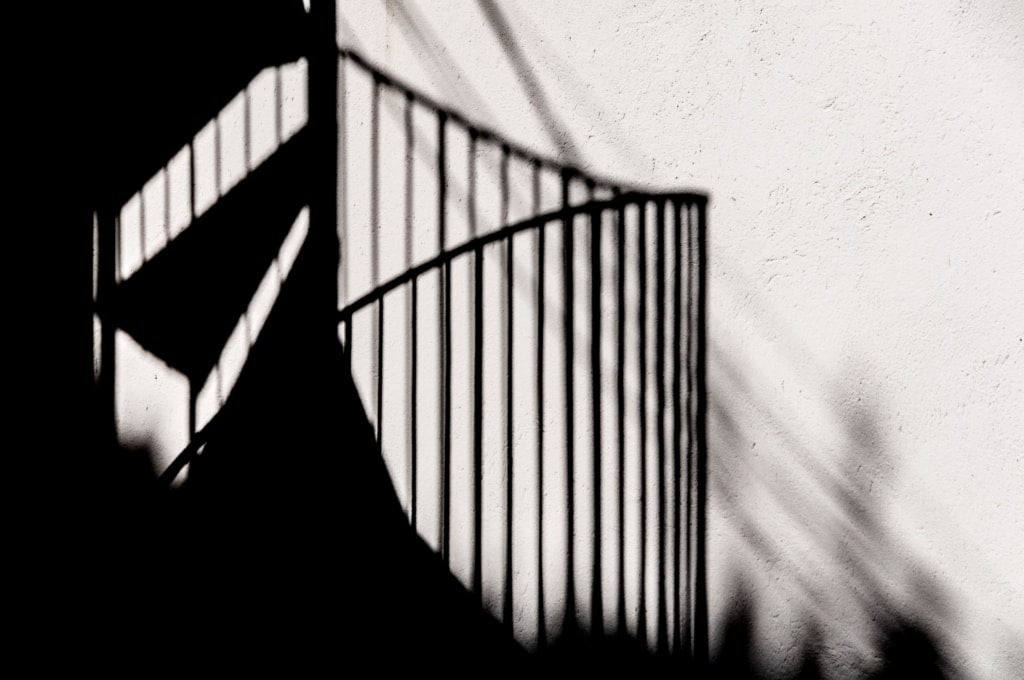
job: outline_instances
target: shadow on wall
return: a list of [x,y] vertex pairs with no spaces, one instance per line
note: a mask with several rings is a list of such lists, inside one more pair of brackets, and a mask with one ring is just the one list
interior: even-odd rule
[[[62,379],[89,408],[67,413],[74,442],[40,443],[55,530],[39,531],[46,571],[32,576],[30,641],[54,664],[121,666],[135,670],[217,668],[338,668],[372,661],[377,668],[463,659],[471,649],[514,667],[522,653],[411,531],[401,511],[347,369],[348,363],[335,331],[337,246],[324,248],[322,210],[305,226],[301,206],[315,204],[315,179],[335,177],[336,167],[303,140],[322,130],[310,110],[310,127],[254,156],[252,115],[225,116],[227,101],[251,108],[254,100],[235,97],[269,66],[294,62],[306,48],[303,4],[290,2],[267,5],[186,3],[80,12],[76,44],[103,46],[103,53],[84,51],[90,68],[82,85],[100,108],[74,128],[86,185],[69,189],[74,205],[61,213],[76,246],[67,288],[75,301],[93,296],[76,311],[76,320],[99,315],[103,335],[93,358]],[[190,378],[193,408],[211,364],[224,365],[221,347],[241,330],[246,355],[218,396],[216,422],[176,490],[159,477],[162,446],[149,431],[117,437],[116,406],[131,379],[148,380],[150,375],[116,377],[118,352],[114,328]],[[196,129],[214,129],[208,159],[188,153],[192,190],[202,192],[201,173],[209,173],[213,206],[150,251],[146,234],[164,232],[150,217],[150,194],[174,193],[170,179],[151,192],[149,179],[183,148],[197,149]],[[226,136],[240,140],[240,176],[225,184]],[[134,235],[139,262],[121,272],[117,238]],[[274,292],[253,328],[250,300],[268,280]],[[120,213],[124,233],[118,234],[118,206],[139,202],[136,233]],[[97,252],[100,284],[81,269]],[[91,242],[92,210],[101,213],[98,239]],[[85,344],[77,333],[73,355],[82,359]],[[138,69],[150,76],[133,88]],[[173,199],[158,202],[173,213]],[[186,207],[199,207],[194,194]]]
[[[796,439],[801,414],[770,412],[773,428],[785,432],[778,451],[794,450],[793,462],[787,466],[812,501],[803,503],[771,479],[761,481],[743,467],[750,445],[741,432],[747,409],[765,409],[735,395],[758,393],[743,382],[741,368],[730,364],[727,351],[720,358],[714,357],[731,383],[713,403],[718,412],[711,415],[724,424],[720,450],[711,450],[714,496],[746,541],[746,549],[765,565],[786,563],[796,576],[782,579],[801,601],[805,620],[794,628],[798,633],[782,670],[764,667],[757,651],[766,630],[760,590],[737,583],[732,598],[739,603],[712,643],[717,677],[817,677],[826,669],[859,663],[863,674],[890,678],[912,664],[923,677],[949,677],[947,612],[927,606],[939,598],[920,594],[922,589],[938,587],[918,583],[912,565],[904,564],[905,572],[894,573],[892,565],[903,564],[892,538],[887,535],[870,481],[882,482],[888,462],[870,410],[865,408],[842,421],[838,413],[829,417],[845,429],[846,449],[838,467],[833,456],[826,467],[805,452]],[[420,115],[411,98],[404,102],[381,91],[381,79],[361,85],[353,75],[348,84],[361,89],[348,102],[365,101],[374,122],[392,117],[395,130],[370,139],[359,143],[372,150],[370,177],[416,177],[417,192],[429,193],[430,165],[439,154],[432,119]],[[529,92],[552,142],[571,158],[576,154],[569,134],[559,121],[505,17],[492,2],[479,5],[524,89]],[[646,639],[627,635],[597,639],[569,632],[540,653],[556,667],[594,659],[598,669],[617,659],[627,665],[657,658],[646,650]],[[457,147],[470,149],[450,154],[460,163],[466,153],[470,170],[447,173],[448,213],[474,214],[474,168],[488,168],[482,175],[497,176],[500,163],[475,160],[475,144],[464,141]],[[458,63],[435,36],[427,37],[410,12],[396,11],[401,28],[422,58],[458,70]],[[761,528],[760,495],[769,494],[791,532],[799,535],[796,552]],[[407,254],[413,250],[411,232],[400,236],[401,214],[392,218],[370,207],[370,222],[384,225],[373,237],[386,239],[390,227]],[[438,86],[444,97],[479,109],[470,86],[448,82]],[[380,173],[378,148],[406,148],[405,161],[396,159],[388,172]],[[429,200],[406,213],[416,215],[416,224],[438,229]],[[382,280],[379,253],[386,249],[373,242],[362,249],[373,253],[374,271],[367,276],[371,284]],[[848,605],[858,612],[849,645],[837,629],[853,615],[842,612]],[[548,620],[550,629],[572,631],[572,621]],[[829,594],[829,580],[839,574],[841,597]],[[392,465],[397,487],[404,485],[404,468]],[[350,300],[368,286],[361,280],[348,291]],[[476,223],[469,220],[458,227],[474,235]],[[846,403],[851,400],[829,398],[821,403]],[[664,661],[664,667],[678,670],[677,661]],[[405,266],[423,259],[406,255]],[[362,383],[373,383],[378,375],[366,367],[372,375]],[[385,418],[405,417],[385,409]],[[370,356],[363,366],[370,367],[376,359]],[[758,501],[745,492],[755,488]],[[506,214],[495,209],[489,217]]]
[[696,410],[683,404],[684,384],[695,384],[695,316],[705,197],[696,193],[652,194],[632,192],[530,152],[446,109],[348,49],[340,50],[345,95],[341,117],[344,210],[341,215],[343,299],[340,330],[351,353],[353,375],[401,501],[413,524],[481,601],[524,645],[542,647],[565,625],[592,631],[642,629],[653,647],[681,649],[680,630],[691,605],[687,567],[696,533],[680,516],[700,504],[692,495]]
[[[336,667],[370,660],[382,669],[435,662],[472,670],[479,655],[512,670],[609,669],[655,673],[685,671],[680,660],[650,653],[646,640],[628,635],[589,637],[563,622],[565,633],[531,661],[497,622],[487,614],[410,527],[378,448],[378,441],[348,369],[349,361],[334,332],[336,306],[324,307],[317,287],[325,281],[316,249],[308,243],[300,252],[233,389],[223,402],[219,428],[195,460],[186,483],[171,492],[158,485],[149,461],[151,442],[119,446],[110,444],[110,414],[99,405],[88,462],[76,462],[78,488],[60,504],[70,525],[65,580],[50,596],[64,628],[45,639],[67,641],[76,659],[117,660],[131,666],[260,667],[269,662]],[[802,477],[838,506],[832,527],[817,526],[807,508],[779,504],[820,543],[842,534],[854,555],[847,564],[860,607],[875,620],[880,655],[872,672],[881,677],[947,677],[940,636],[929,627],[940,615],[890,604],[874,566],[891,558],[891,547],[865,491],[852,473],[836,475],[803,461]],[[95,187],[112,205],[137,190],[195,129],[168,114],[139,120],[120,131],[112,123],[102,140],[134,161],[118,165],[115,184]],[[711,452],[717,501],[728,505],[752,552],[777,560],[787,552],[760,532],[743,497],[745,479],[729,477],[746,450],[738,404],[716,402],[725,433],[721,450]],[[778,677],[757,666],[758,594],[737,582],[734,612],[713,646],[713,674],[717,677]],[[808,620],[795,677],[809,678],[834,661],[825,633],[831,613],[813,568],[797,569]],[[193,64],[203,76],[199,92],[217,92],[186,117],[201,124],[217,116],[223,93],[232,96],[252,78],[248,63],[238,74],[214,59]],[[851,455],[882,453],[868,412],[850,428]],[[202,17],[224,31],[245,8],[213,14],[196,6],[177,14],[184,36],[192,18]],[[143,44],[133,44],[133,60],[152,61],[183,82],[173,58]],[[124,66],[110,70],[107,94],[131,79]],[[715,357],[729,381],[743,380],[724,357]],[[302,206],[300,183],[293,183],[283,201]],[[228,333],[237,317],[208,319]],[[174,250],[189,250],[196,237],[179,241]],[[97,627],[96,611],[115,623]],[[158,109],[159,91],[144,100]],[[246,214],[261,226],[269,215]],[[269,229],[285,233],[274,215]],[[781,425],[793,420],[774,413]],[[174,297],[165,283],[159,291]]]
[[[217,419],[218,424],[190,466],[188,478],[175,490],[155,478],[146,446],[90,446],[96,463],[76,501],[75,551],[81,556],[69,576],[66,595],[59,608],[63,629],[47,636],[78,662],[151,669],[221,668],[339,668],[371,662],[382,668],[405,668],[411,663],[452,662],[473,650],[515,668],[523,653],[408,527],[345,365],[343,347],[307,303],[321,284],[315,247],[299,252],[294,268]],[[89,625],[96,611],[104,612],[105,625]]]
[[[836,666],[845,667],[849,664],[830,650],[820,632],[819,614],[807,610],[802,639],[788,660],[788,665],[795,670],[774,672],[766,669],[756,653],[758,633],[755,629],[757,618],[757,596],[737,582],[734,603],[720,634],[717,649],[713,652],[708,677],[717,679],[740,678],[755,680],[815,680],[834,676]],[[855,675],[876,680],[892,680],[896,678],[926,678],[930,680],[950,680],[958,676],[951,672],[946,658],[927,624],[891,609],[878,611],[878,628],[873,632],[879,654],[873,661],[874,669],[865,673],[855,670]]]
[[[885,679],[901,677],[957,678],[954,662],[956,615],[946,607],[944,589],[886,527],[887,487],[894,470],[878,425],[878,413],[862,391],[853,396],[842,387],[820,403],[839,404],[827,413],[819,403],[802,413],[759,401],[755,379],[723,345],[711,349],[712,384],[721,396],[711,396],[710,418],[717,425],[718,445],[712,448],[711,497],[734,539],[728,561],[734,573],[724,592],[732,593],[712,649],[711,677],[794,678],[830,677],[845,669],[858,677]],[[814,436],[816,418],[823,418],[828,432],[819,451],[805,442]],[[753,442],[746,431],[755,421],[761,424],[755,431],[774,433],[769,442]],[[786,618],[795,608],[798,620]],[[781,654],[778,645],[789,647]]]

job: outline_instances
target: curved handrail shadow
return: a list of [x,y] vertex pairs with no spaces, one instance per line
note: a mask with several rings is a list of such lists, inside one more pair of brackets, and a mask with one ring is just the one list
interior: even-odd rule
[[388,293],[432,270],[448,265],[456,258],[488,245],[506,240],[519,233],[552,222],[567,220],[579,215],[587,215],[597,212],[653,202],[668,202],[678,205],[705,206],[707,199],[706,195],[690,192],[666,192],[650,193],[633,191],[617,195],[611,199],[600,201],[593,201],[548,212],[470,239],[459,246],[453,247],[385,282],[339,310],[339,321],[343,321],[361,309],[375,302]]
[[[417,437],[418,396],[434,391],[417,383],[417,363],[422,354],[438,363],[440,438],[435,453],[439,458],[439,553],[448,564],[453,490],[453,410],[472,428],[472,484],[473,564],[468,586],[482,602],[483,516],[484,391],[505,390],[504,551],[503,622],[512,627],[512,552],[520,549],[513,540],[513,468],[529,468],[531,454],[514,451],[511,408],[513,375],[534,370],[513,365],[512,299],[511,252],[514,236],[533,230],[541,240],[537,266],[536,337],[521,336],[518,341],[536,342],[539,356],[544,342],[544,232],[553,230],[562,264],[554,276],[561,279],[561,321],[556,324],[567,361],[561,368],[552,368],[565,392],[564,412],[543,403],[544,361],[537,358],[537,411],[565,424],[565,439],[555,461],[564,456],[567,535],[574,535],[577,504],[596,521],[593,544],[582,558],[594,574],[589,603],[591,634],[603,640],[605,600],[619,618],[610,627],[608,641],[620,640],[619,650],[644,648],[646,641],[626,642],[625,601],[625,552],[657,546],[650,565],[660,583],[650,619],[658,627],[653,640],[661,656],[687,657],[693,650],[698,658],[706,639],[703,576],[704,467],[706,463],[703,351],[706,196],[690,192],[630,192],[541,214],[470,239],[382,283],[338,312],[349,362],[359,343],[353,343],[353,320],[360,312],[376,306],[376,322],[369,341],[377,368],[363,398],[376,402],[378,451],[385,456],[384,432],[406,431],[410,442]],[[385,298],[408,285],[413,301],[407,311],[413,340],[405,355],[413,364],[401,389],[410,391],[410,414],[388,413],[384,406]],[[483,370],[483,258],[486,246],[502,246],[506,275],[502,302],[505,338],[496,341],[507,362],[501,377],[486,382]],[[461,406],[452,391],[452,329],[451,270],[461,257],[471,266],[473,308],[466,323],[473,336],[473,347],[460,360],[472,358],[472,398]],[[603,535],[599,522],[606,511],[625,523],[626,468],[640,465],[640,479],[657,479],[657,489],[638,499],[640,516],[650,517],[649,534],[642,520],[639,548]],[[437,355],[421,348],[416,339],[417,281],[434,271],[441,274]],[[564,633],[553,636],[550,660],[577,658],[581,641],[575,603],[574,548],[570,541],[565,553],[566,575]],[[640,348],[638,372],[672,377],[672,385],[652,379],[636,393],[626,391],[626,353],[625,326],[651,327],[649,357]],[[617,325],[618,368],[606,366],[609,349],[602,344],[602,304]],[[605,592],[601,580],[602,546],[619,559],[617,592]],[[632,419],[635,403],[651,401],[651,409],[639,415],[641,449],[626,447],[627,411]],[[553,484],[543,471],[550,446],[538,424],[536,492]],[[589,254],[589,275],[579,296],[589,311],[574,311],[579,262],[573,255],[576,240],[584,258]],[[417,511],[417,454],[415,444],[409,452],[412,479],[408,491],[408,514],[415,528]],[[576,372],[589,356],[589,391],[577,405],[573,395]],[[617,500],[604,498],[601,459],[606,456],[617,466],[609,481],[618,488]],[[609,237],[616,262],[614,273],[602,272],[602,241]],[[592,493],[582,496],[574,486],[576,466],[592,477]],[[586,445],[575,442],[574,421],[585,419],[594,434]],[[538,647],[546,646],[544,605],[537,605]],[[627,307],[623,289],[638,271],[642,282]],[[618,385],[612,393],[603,390],[602,373]],[[608,439],[601,423],[606,417],[617,434]],[[537,563],[537,588],[543,591],[542,565]],[[540,547],[544,523],[538,516],[536,529]],[[634,229],[623,217],[627,211],[638,220]],[[637,248],[626,263],[627,240]]]

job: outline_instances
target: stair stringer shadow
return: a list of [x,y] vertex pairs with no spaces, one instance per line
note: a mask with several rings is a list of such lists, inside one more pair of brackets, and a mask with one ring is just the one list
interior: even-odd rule
[[[200,629],[199,638],[219,652],[262,654],[285,649],[345,665],[372,658],[383,668],[441,661],[451,668],[482,656],[505,664],[524,662],[525,654],[505,628],[487,614],[408,524],[354,385],[336,329],[336,311],[315,308],[322,282],[316,271],[318,254],[312,239],[307,239],[260,335],[201,455],[192,462],[187,482],[174,495],[175,514],[184,521],[191,584],[184,602]],[[223,641],[219,631],[231,631]]]

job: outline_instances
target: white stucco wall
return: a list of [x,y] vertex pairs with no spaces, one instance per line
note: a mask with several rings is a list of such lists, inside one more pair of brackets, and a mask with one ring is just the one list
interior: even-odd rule
[[[915,3],[899,0],[834,3],[647,2],[499,3],[497,12],[473,2],[364,2],[340,3],[340,42],[454,109],[530,148],[593,172],[658,189],[695,188],[710,192],[709,361],[711,496],[708,544],[712,648],[743,591],[754,604],[753,655],[770,673],[792,672],[804,645],[812,644],[830,677],[856,677],[879,666],[879,630],[893,611],[928,629],[952,669],[970,678],[1012,678],[1024,673],[1024,310],[1024,9],[1017,0]],[[344,207],[352,230],[368,218],[365,172],[348,172]],[[384,182],[401,166],[400,117],[390,116],[381,135]],[[367,153],[359,117],[347,109],[346,161],[362,167]],[[405,267],[405,243],[383,241],[378,281]],[[370,272],[343,272],[343,295],[352,300]],[[350,76],[346,107],[368,96],[369,86]],[[401,220],[401,204],[385,200],[380,221]],[[429,213],[431,186],[421,184],[416,195]]]

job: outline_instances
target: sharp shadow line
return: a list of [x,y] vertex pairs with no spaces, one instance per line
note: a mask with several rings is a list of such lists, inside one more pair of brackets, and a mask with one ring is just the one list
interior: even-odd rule
[[[410,389],[409,395],[410,425],[407,442],[409,453],[409,487],[410,523],[415,530],[417,525],[418,419],[418,332],[417,324],[418,310],[418,293],[417,278],[411,281],[411,294],[408,302],[407,313],[409,321],[410,342],[409,361]],[[413,258],[413,236],[414,156],[413,98],[407,95],[404,109],[405,155],[405,268],[411,267]]]
[[575,550],[574,459],[575,438],[574,417],[574,263],[573,249],[574,243],[574,216],[569,210],[569,190],[570,174],[563,170],[561,177],[561,201],[563,209],[562,225],[563,233],[563,288],[565,297],[563,327],[564,360],[564,393],[566,413],[565,421],[566,509],[566,522],[567,540],[565,617],[569,630],[573,631],[577,627],[574,577],[575,569],[574,554]]
[[673,251],[674,257],[672,331],[673,344],[672,355],[672,425],[673,515],[673,604],[674,618],[672,626],[672,649],[677,652],[681,649],[681,616],[680,612],[681,596],[681,507],[681,441],[683,434],[681,411],[681,403],[683,398],[681,379],[681,356],[682,348],[680,338],[682,330],[682,240],[680,211],[682,207],[680,203],[673,201]]
[[660,200],[656,202],[656,245],[657,255],[655,259],[656,275],[656,347],[655,369],[656,387],[658,480],[657,484],[658,550],[657,563],[658,575],[658,592],[657,648],[660,654],[666,653],[668,640],[667,629],[665,581],[666,575],[665,535],[666,493],[665,467],[666,461],[665,410],[665,329],[667,322],[665,312],[666,301],[665,280],[665,202]]
[[371,98],[370,143],[370,221],[369,228],[371,232],[371,278],[374,284],[379,283],[380,271],[380,124],[380,82],[375,77],[373,85]]
[[685,560],[687,575],[683,608],[685,615],[683,642],[686,653],[692,657],[693,651],[692,629],[693,617],[693,603],[692,599],[693,581],[692,571],[693,565],[693,522],[695,419],[693,397],[694,369],[693,334],[695,326],[694,315],[694,267],[693,220],[692,211],[687,205],[686,216],[686,231],[687,237],[686,260],[686,321],[687,325],[686,342],[686,395],[685,399],[686,419],[686,516],[685,520],[686,534]]
[[639,332],[638,352],[639,384],[638,396],[640,432],[639,458],[640,464],[639,478],[640,496],[639,504],[640,526],[638,583],[638,604],[637,637],[641,645],[647,646],[646,577],[647,563],[647,445],[648,441],[647,426],[647,306],[646,222],[647,206],[646,201],[638,203],[638,215],[637,244],[639,301],[637,315],[637,324]]
[[[544,553],[543,547],[544,529],[544,427],[545,423],[544,404],[545,296],[546,261],[545,244],[545,222],[540,222],[537,227],[537,277],[536,288],[537,334],[536,385],[537,411],[537,495],[538,499],[537,530],[537,562],[538,584],[537,609],[538,613],[538,649],[543,650],[547,642],[545,601],[544,594]],[[541,165],[535,161],[532,166],[532,212],[537,215],[540,211],[540,179]]]
[[377,411],[376,416],[376,437],[379,456],[383,454],[383,394],[384,382],[383,378],[384,370],[384,333],[385,329],[384,320],[384,296],[376,300],[377,309],[376,322],[377,355],[376,402]]
[[603,636],[602,567],[602,553],[601,549],[602,531],[601,502],[602,496],[601,443],[602,437],[601,406],[601,287],[602,283],[601,272],[601,218],[602,212],[597,209],[590,211],[590,216],[591,266],[590,272],[591,284],[591,324],[590,331],[591,337],[590,358],[591,362],[592,454],[593,547],[591,602],[591,632],[598,637]]
[[[451,323],[450,315],[451,299],[451,272],[449,262],[444,262],[442,284],[439,288],[439,304],[440,312],[443,316],[443,337],[439,348],[443,370],[443,384],[439,385],[439,400],[442,405],[441,438],[442,511],[441,532],[441,550],[444,563],[448,564],[450,556],[451,456]],[[446,136],[447,114],[438,108],[437,112],[438,138],[437,150],[438,194],[438,217],[439,251],[444,252],[446,245],[446,203],[447,199]]]
[[[514,239],[510,237],[506,242],[505,279],[506,283],[505,310],[506,394],[505,400],[506,438],[505,444],[506,452],[505,526],[505,559],[503,621],[511,631],[513,625],[513,491],[514,487],[513,446],[513,396],[513,367],[514,363],[513,326],[513,308],[514,298],[513,283]],[[500,223],[507,224],[509,205],[509,150],[507,146],[502,146]]]
[[410,484],[410,523],[413,529],[417,531],[418,489],[418,397],[418,356],[419,352],[418,343],[418,279],[414,278],[411,283],[410,326],[410,339],[411,343],[410,360]]
[[[473,250],[473,300],[474,308],[472,321],[473,329],[473,497],[473,532],[474,536],[472,573],[473,591],[480,603],[483,596],[482,578],[483,450],[483,341],[484,249],[481,245]],[[476,171],[477,133],[471,129],[467,157],[468,190],[467,201],[467,219],[470,235],[477,236],[477,175]]]
[[625,523],[625,491],[626,481],[625,464],[626,460],[625,451],[626,394],[625,385],[625,289],[626,285],[625,220],[624,206],[620,204],[615,208],[617,245],[616,278],[616,366],[620,367],[616,372],[617,443],[618,473],[617,501],[618,521],[618,558],[617,609],[616,632],[620,637],[626,634]]
[[707,457],[707,384],[706,377],[707,355],[707,265],[708,255],[706,210],[698,209],[695,240],[698,256],[695,272],[697,277],[696,362],[695,360],[696,384],[694,392],[697,402],[696,433],[697,445],[696,488],[697,501],[696,522],[694,527],[696,546],[695,552],[694,635],[694,669],[698,674],[706,672],[708,664],[708,613],[706,575],[706,553]]
[[473,591],[479,602],[483,596],[482,580],[483,498],[483,339],[484,254],[483,246],[478,246],[474,251],[473,377],[474,392],[473,397],[473,494],[474,502],[473,531],[474,535],[472,575]]

